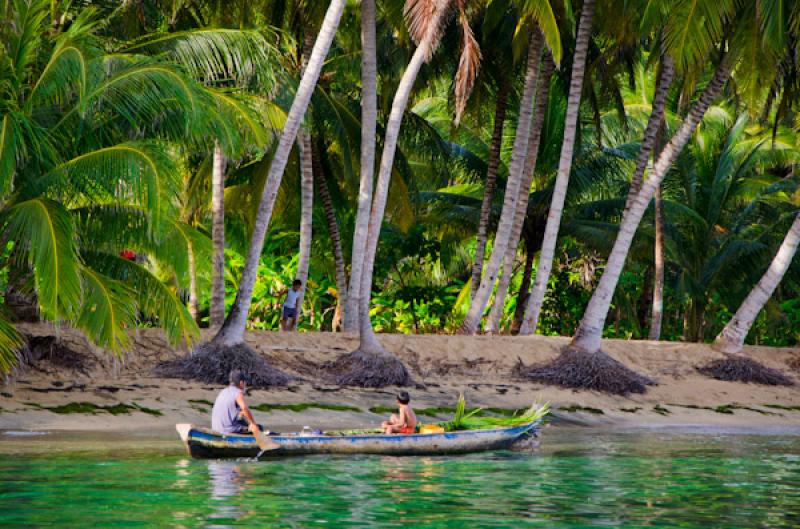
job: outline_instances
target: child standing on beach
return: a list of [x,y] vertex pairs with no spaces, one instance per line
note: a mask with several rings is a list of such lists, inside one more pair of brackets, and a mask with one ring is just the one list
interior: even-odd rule
[[282,309],[282,313],[280,322],[282,330],[286,331],[290,331],[294,330],[296,320],[299,308],[297,305],[299,300],[302,287],[302,283],[298,278],[293,281],[292,287],[287,293]]
[[410,397],[407,391],[401,391],[397,396],[397,402],[399,410],[398,415],[392,414],[389,421],[384,421],[381,426],[386,434],[398,433],[405,434],[414,434],[416,427],[416,417],[414,412],[410,405]]

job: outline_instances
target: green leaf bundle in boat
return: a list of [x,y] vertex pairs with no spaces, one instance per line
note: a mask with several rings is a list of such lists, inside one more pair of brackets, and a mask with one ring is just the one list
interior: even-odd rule
[[460,393],[456,406],[453,419],[449,421],[438,423],[445,431],[456,431],[501,428],[511,428],[541,420],[549,413],[549,402],[541,405],[534,404],[529,408],[521,413],[503,417],[496,416],[480,415],[482,408],[476,408],[470,411],[466,410],[465,397]]

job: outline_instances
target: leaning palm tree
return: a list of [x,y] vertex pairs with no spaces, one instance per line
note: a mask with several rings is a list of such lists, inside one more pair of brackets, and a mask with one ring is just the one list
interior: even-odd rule
[[767,270],[742,303],[734,315],[719,334],[714,343],[714,348],[728,355],[725,360],[713,362],[701,370],[718,378],[750,382],[759,382],[774,385],[788,385],[793,382],[777,371],[765,367],[741,354],[745,339],[756,318],[772,295],[790,266],[800,242],[800,213],[798,213]]
[[[660,154],[651,174],[622,218],[618,234],[601,278],[569,347],[551,364],[531,370],[528,374],[532,379],[553,382],[570,387],[582,387],[622,394],[633,392],[644,392],[649,379],[633,372],[601,351],[602,332],[614,292],[637,228],[646,209],[666,173],[689,140],[706,111],[725,85],[735,64],[736,47],[723,52],[712,77],[682,123]],[[727,25],[735,14],[739,23],[736,27],[739,33],[750,34],[744,22],[754,15],[755,5],[735,13],[734,6],[724,3],[704,2],[701,16],[689,17],[698,30],[697,39],[709,44],[702,46],[695,45],[688,53],[678,55],[682,60],[699,62],[724,39]],[[679,35],[683,34],[691,24],[685,24],[685,13],[679,10],[672,14]],[[759,36],[755,41],[749,41],[750,46],[762,46],[762,40]],[[668,35],[667,44],[668,49],[671,41]],[[682,44],[687,40],[679,39]]]
[[255,384],[262,386],[286,384],[288,378],[284,373],[270,366],[249,347],[245,344],[244,335],[259,263],[266,233],[279,187],[289,156],[324,62],[333,40],[345,5],[345,0],[331,0],[288,115],[269,169],[256,214],[250,243],[236,298],[224,323],[212,340],[199,346],[192,355],[184,359],[178,368],[184,373],[196,373],[202,377],[204,372],[220,374],[220,378],[234,366],[245,367],[253,373]]

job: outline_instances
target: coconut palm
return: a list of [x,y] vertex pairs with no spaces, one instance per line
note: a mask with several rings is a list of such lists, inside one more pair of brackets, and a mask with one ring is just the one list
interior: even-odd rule
[[246,358],[257,366],[255,376],[259,385],[284,384],[288,377],[270,367],[244,343],[244,334],[259,262],[275,199],[287,161],[318,78],[325,58],[335,35],[345,4],[345,0],[331,0],[304,73],[302,77],[272,160],[266,182],[263,188],[253,227],[250,245],[235,301],[223,325],[211,341],[200,346],[196,353],[188,358],[183,366],[185,371],[192,371],[194,365],[199,369],[206,369],[206,359],[217,358],[226,351],[232,352],[233,357],[227,356],[233,362]]
[[[523,179],[519,191],[519,196],[509,241],[503,261],[502,273],[499,278],[492,306],[485,330],[489,333],[499,332],[506,294],[508,290],[518,246],[528,209],[528,196],[536,167],[537,158],[544,120],[549,100],[550,81],[555,65],[551,56],[548,53],[542,62],[542,69],[536,95],[536,104],[533,121],[528,143],[527,157],[523,171]],[[527,291],[527,286],[522,290]]]
[[797,214],[791,226],[773,259],[764,274],[739,307],[735,314],[719,334],[714,343],[714,348],[722,352],[737,355],[741,353],[745,339],[756,318],[781,281],[793,259],[800,241],[800,214]]
[[[194,340],[198,328],[174,291],[190,284],[187,244],[192,244],[196,254],[203,245],[203,236],[181,220],[177,198],[182,180],[170,141],[180,139],[188,144],[198,144],[216,115],[213,98],[181,69],[168,63],[121,51],[105,54],[97,35],[101,24],[96,10],[86,9],[77,14],[68,28],[53,31],[48,17],[49,1],[15,2],[7,13],[13,23],[3,27],[0,108],[2,127],[0,187],[3,191],[2,231],[14,245],[12,265],[31,283],[42,318],[79,326],[95,343],[119,354],[129,345],[128,331],[142,316],[158,321],[173,342]],[[1,349],[4,353],[3,367],[10,366],[9,350],[19,339],[5,323]],[[119,256],[123,249],[137,253],[135,262]],[[173,278],[171,286],[160,280],[160,273]]]
[[557,181],[548,217],[532,292],[527,301],[526,311],[521,332],[525,329],[535,330],[538,320],[553,261],[561,218],[572,162],[583,83],[587,52],[592,29],[595,5],[594,0],[585,0],[582,7],[575,44],[566,118],[565,132],[563,141]]

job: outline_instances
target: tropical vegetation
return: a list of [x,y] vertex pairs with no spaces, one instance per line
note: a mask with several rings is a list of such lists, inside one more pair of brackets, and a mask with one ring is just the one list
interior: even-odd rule
[[[601,352],[603,338],[708,341],[741,366],[743,344],[794,345],[800,340],[800,265],[793,262],[800,236],[797,166],[800,155],[797,40],[800,36],[800,4],[790,0],[329,0],[230,0],[140,0],[85,2],[10,0],[0,5],[0,218],[3,307],[0,317],[0,370],[11,370],[25,341],[14,322],[33,318],[78,327],[98,346],[123,355],[135,326],[159,326],[171,341],[193,347],[193,353],[163,371],[174,376],[198,376],[215,364],[247,361],[265,386],[287,380],[243,343],[246,329],[278,329],[283,296],[295,277],[305,282],[297,329],[358,332],[360,347],[324,367],[341,384],[372,386],[410,383],[410,370],[379,341],[381,332],[572,335],[571,345],[550,365],[520,367],[520,375],[545,382],[617,392],[644,391],[649,381]],[[215,330],[210,342],[199,343],[201,326]]]

